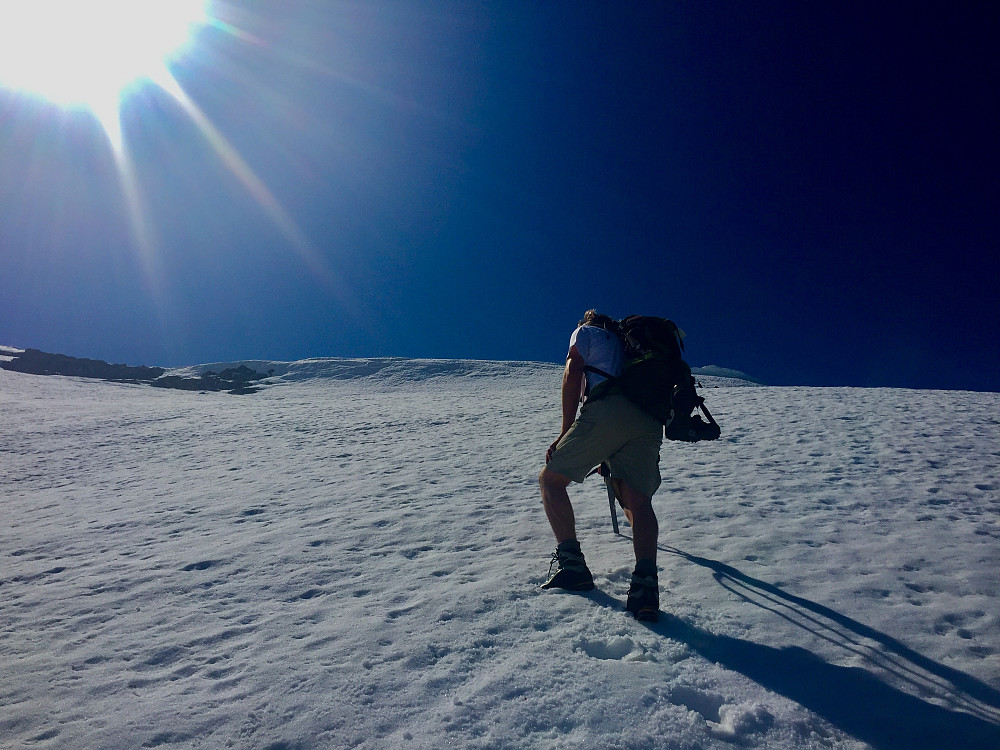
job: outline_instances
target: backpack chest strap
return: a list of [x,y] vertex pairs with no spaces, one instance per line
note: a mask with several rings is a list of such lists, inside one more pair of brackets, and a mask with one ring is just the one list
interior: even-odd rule
[[588,365],[583,368],[585,372],[590,372],[601,376],[609,380],[613,380],[614,376],[596,367]]

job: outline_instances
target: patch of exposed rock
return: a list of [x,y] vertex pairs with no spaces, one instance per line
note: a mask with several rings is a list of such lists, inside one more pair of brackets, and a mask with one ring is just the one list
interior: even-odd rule
[[160,367],[130,366],[123,364],[110,364],[105,361],[44,352],[36,349],[27,349],[13,355],[9,361],[0,361],[0,368],[20,372],[39,375],[56,375],[102,379],[116,382],[143,383],[157,387],[196,391],[227,391],[234,394],[249,394],[260,389],[253,384],[269,376],[242,365],[235,368],[227,368],[218,373],[210,371],[198,377],[164,376],[165,369]]

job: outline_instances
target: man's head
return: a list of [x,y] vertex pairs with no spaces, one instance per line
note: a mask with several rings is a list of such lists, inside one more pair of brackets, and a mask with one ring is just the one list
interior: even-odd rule
[[609,316],[600,313],[595,309],[590,309],[585,312],[584,316],[578,325],[585,325],[597,327],[607,330],[614,330],[617,324],[615,320]]

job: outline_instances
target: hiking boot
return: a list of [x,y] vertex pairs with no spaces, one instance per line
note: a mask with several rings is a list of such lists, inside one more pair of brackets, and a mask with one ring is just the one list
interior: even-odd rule
[[632,575],[625,608],[627,612],[632,613],[636,620],[654,622],[658,620],[659,612],[659,598],[657,573],[655,563],[645,560],[638,563]]
[[[594,585],[592,574],[587,566],[578,542],[574,539],[559,544],[552,558],[549,569],[549,577],[540,587],[544,589],[556,588],[571,591],[583,591],[593,589]],[[556,572],[552,572],[553,566],[557,566]]]

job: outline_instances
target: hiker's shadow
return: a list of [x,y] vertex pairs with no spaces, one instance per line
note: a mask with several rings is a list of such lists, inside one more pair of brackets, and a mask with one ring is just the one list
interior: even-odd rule
[[714,634],[670,615],[661,615],[660,622],[648,625],[651,631],[683,643],[708,660],[741,673],[770,690],[799,703],[856,738],[883,750],[907,748],[952,748],[996,750],[1000,747],[1000,691],[971,676],[921,655],[894,638],[815,602],[785,592],[777,586],[754,578],[729,565],[661,545],[661,549],[713,571],[713,579],[733,593],[864,659],[871,668],[847,667],[828,663],[807,649],[796,646],[777,648],[738,638]]

